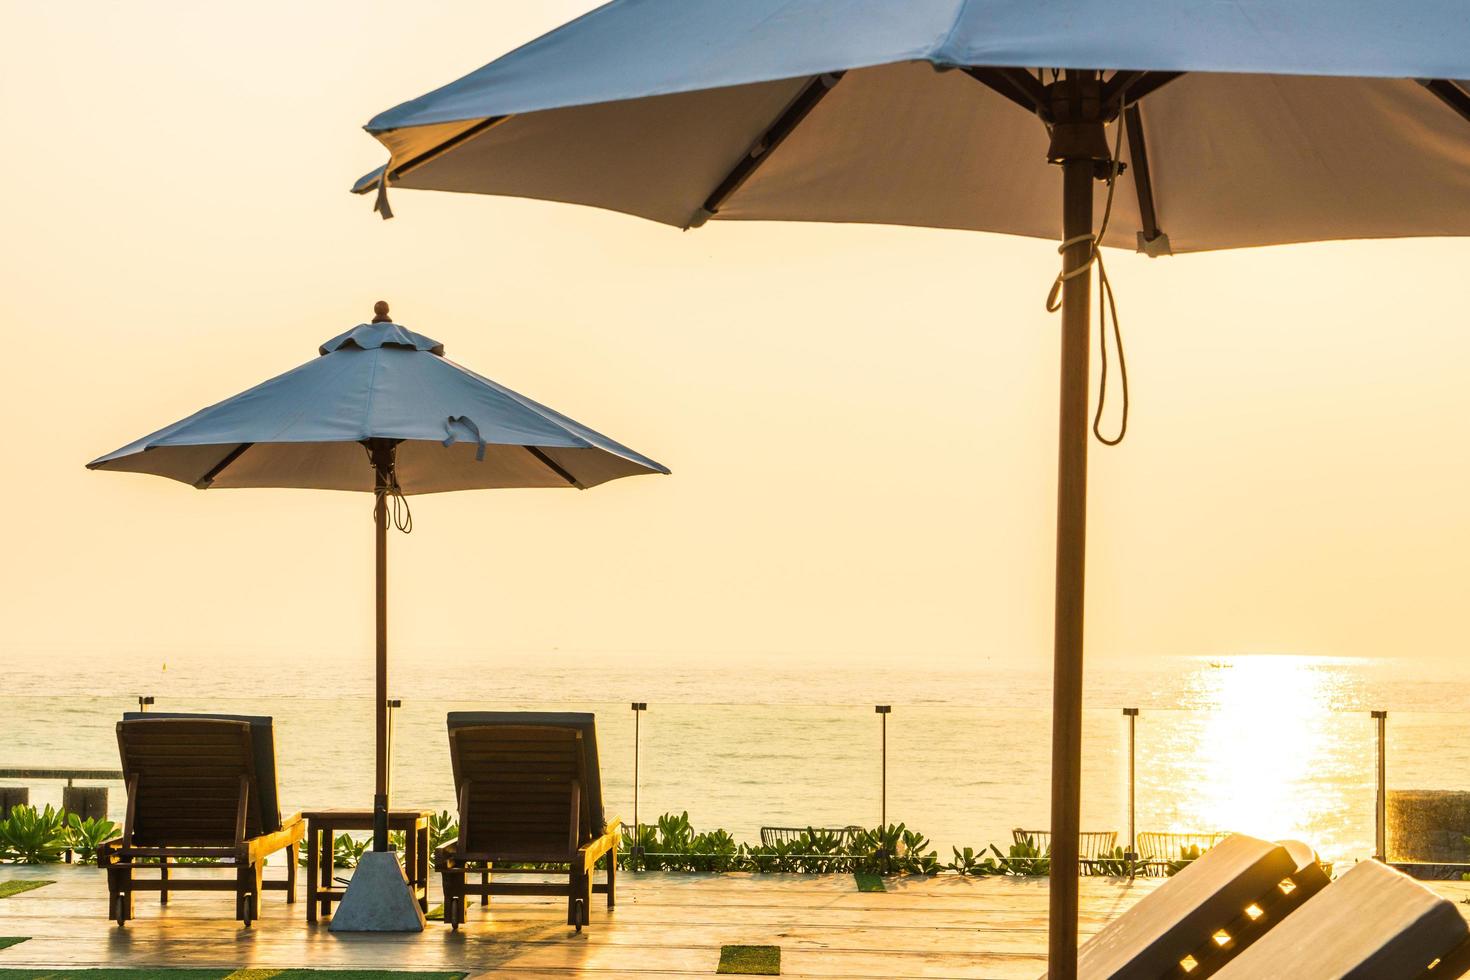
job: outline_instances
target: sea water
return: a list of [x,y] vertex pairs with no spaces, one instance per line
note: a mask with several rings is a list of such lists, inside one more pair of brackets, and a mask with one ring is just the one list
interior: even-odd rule
[[[476,664],[467,657],[396,663],[392,793],[395,805],[453,808],[445,713],[473,709],[595,711],[607,810],[627,822],[687,811],[696,829],[726,828],[740,840],[758,841],[761,826],[874,826],[884,816],[925,834],[945,860],[954,846],[1008,845],[1013,828],[1043,829],[1049,820],[1050,675],[1016,668],[927,670],[872,664],[718,669],[673,661],[640,668],[609,657],[525,658],[498,655]],[[1125,669],[1109,663],[1093,669],[1084,717],[1083,830],[1116,831],[1123,845],[1129,832],[1130,727],[1122,708],[1139,707],[1132,740],[1134,827],[1139,831],[1210,832],[1230,830],[1306,840],[1328,860],[1353,860],[1373,853],[1378,730],[1369,710],[1388,709],[1388,786],[1395,789],[1470,789],[1470,682],[1430,663],[1257,655],[1211,660],[1184,657]],[[114,722],[144,693],[156,699],[153,710],[267,714],[274,717],[282,807],[369,806],[373,784],[373,719],[368,664],[293,659],[266,670],[246,656],[121,670],[11,669],[0,697],[0,767],[117,768]],[[33,802],[59,802],[62,784],[10,779],[30,785]],[[120,785],[113,783],[109,806],[118,820],[125,803]]]

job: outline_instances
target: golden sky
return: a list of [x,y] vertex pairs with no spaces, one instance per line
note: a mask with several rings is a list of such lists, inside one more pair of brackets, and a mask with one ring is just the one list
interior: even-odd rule
[[[85,461],[301,362],[386,297],[399,321],[446,343],[448,355],[671,466],[674,476],[628,479],[586,492],[496,491],[416,498],[414,534],[392,538],[391,639],[399,654],[617,653],[626,665],[688,655],[708,664],[880,662],[941,667],[1050,666],[1057,320],[1042,308],[1057,262],[1051,243],[980,234],[877,227],[714,223],[692,234],[589,208],[400,191],[389,223],[346,188],[385,156],[360,127],[372,114],[458,76],[584,10],[589,3],[0,3],[0,119],[8,136],[0,163],[5,452],[4,654],[105,655],[122,664],[254,654],[351,662],[371,647],[371,526],[369,496],[260,489],[204,493],[153,477],[85,472]],[[1464,590],[1470,579],[1470,339],[1463,298],[1470,242],[1445,240],[1295,246],[1157,260],[1111,255],[1135,389],[1131,433],[1121,449],[1092,448],[1088,645],[1093,659],[1266,651],[1347,656],[1462,654]]]

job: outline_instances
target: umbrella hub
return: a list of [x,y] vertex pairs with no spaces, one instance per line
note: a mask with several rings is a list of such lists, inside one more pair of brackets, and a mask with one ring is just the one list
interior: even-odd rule
[[394,348],[424,352],[444,356],[444,345],[436,340],[408,329],[389,320],[375,320],[374,322],[361,324],[323,343],[319,349],[320,354],[327,355],[346,349],[373,350],[384,348]]
[[[1049,162],[1060,163],[1066,160],[1090,160],[1110,168],[1112,164],[1112,155],[1104,131],[1105,124],[1117,117],[1117,104],[1104,98],[1101,76],[1096,72],[1069,71],[1045,87],[1045,98],[1040,108],[1043,120],[1047,123],[1051,138],[1048,154]],[[1106,179],[1107,171],[1101,171],[1098,179]]]

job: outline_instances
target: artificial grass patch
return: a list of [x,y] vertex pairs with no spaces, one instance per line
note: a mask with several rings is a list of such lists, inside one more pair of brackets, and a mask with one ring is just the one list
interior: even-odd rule
[[0,936],[0,950],[13,946],[26,941],[29,937],[6,937]]
[[859,892],[886,892],[886,887],[881,876],[871,872],[858,872],[853,875]]
[[0,899],[7,898],[17,894],[36,889],[48,885],[55,883],[51,880],[16,879],[17,880],[0,881]]
[[775,976],[780,974],[780,947],[765,945],[754,946],[734,945],[721,946],[721,955],[717,970],[717,974],[731,974]]

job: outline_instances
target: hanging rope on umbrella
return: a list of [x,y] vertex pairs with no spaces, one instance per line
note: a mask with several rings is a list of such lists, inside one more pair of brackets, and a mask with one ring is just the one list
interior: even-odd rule
[[413,521],[411,511],[407,497],[403,492],[397,478],[396,467],[389,474],[389,483],[385,493],[391,500],[391,510],[390,515],[393,525],[401,532],[407,534],[413,531]]
[[[1115,446],[1122,442],[1127,432],[1130,398],[1126,361],[1114,294],[1105,266],[1100,247],[1109,223],[1117,177],[1121,171],[1121,146],[1123,134],[1123,113],[1128,109],[1125,101],[1120,107],[1117,123],[1118,127],[1108,176],[1104,213],[1097,233],[1073,237],[1063,242],[1058,248],[1060,255],[1076,244],[1088,242],[1090,250],[1088,260],[1071,271],[1060,271],[1053,283],[1046,302],[1047,312],[1057,312],[1061,307],[1060,295],[1064,282],[1086,272],[1095,264],[1098,272],[1100,372],[1098,402],[1092,425],[1094,437],[1104,445]],[[1116,436],[1105,436],[1100,429],[1107,398],[1108,364],[1107,339],[1109,316],[1117,355],[1122,394],[1121,418]]]
[[[383,468],[386,472],[386,483],[376,488],[376,503],[374,515],[375,521],[378,507],[387,510],[393,525],[402,533],[411,533],[413,528],[412,514],[407,498],[399,483],[396,471],[396,447],[384,451],[389,453],[386,464]],[[377,467],[377,461],[372,446],[365,445],[370,460]]]

